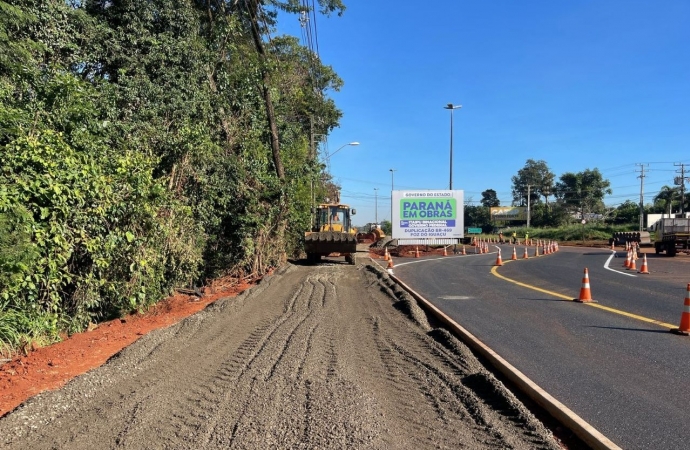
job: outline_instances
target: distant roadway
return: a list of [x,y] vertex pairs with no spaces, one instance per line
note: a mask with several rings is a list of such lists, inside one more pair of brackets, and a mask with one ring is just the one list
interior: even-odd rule
[[[548,392],[621,447],[631,449],[687,448],[690,437],[688,422],[690,401],[690,338],[668,332],[679,325],[687,286],[690,281],[690,258],[686,256],[671,258],[648,255],[649,275],[623,269],[625,252],[605,249],[562,247],[557,253],[533,258],[534,247],[529,248],[528,259],[522,259],[525,247],[517,247],[518,261],[510,261],[513,246],[501,245],[503,266],[495,268],[496,248],[491,246],[491,254],[420,258],[394,258],[394,273],[412,288],[437,306]],[[585,266],[588,270],[592,296],[597,303],[578,303],[570,300],[579,296]],[[639,271],[641,259],[636,262]]]

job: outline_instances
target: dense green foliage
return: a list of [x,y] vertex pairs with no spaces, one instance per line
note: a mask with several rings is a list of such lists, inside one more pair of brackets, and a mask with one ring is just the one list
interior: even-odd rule
[[[221,0],[74,0],[0,0],[0,211],[0,353],[33,342],[55,341],[61,331],[76,332],[92,322],[149,306],[178,287],[229,274],[262,273],[299,251],[303,232],[309,226],[313,183],[317,200],[325,193],[323,170],[309,146],[311,132],[322,137],[338,124],[340,112],[325,94],[343,84],[336,74],[290,36],[265,37],[275,20],[277,8],[294,13],[300,8],[295,1],[228,2]],[[319,1],[323,13],[343,11],[339,0]]]

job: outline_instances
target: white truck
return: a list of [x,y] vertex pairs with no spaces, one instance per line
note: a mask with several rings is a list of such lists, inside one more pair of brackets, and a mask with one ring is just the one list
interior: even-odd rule
[[688,250],[690,242],[690,218],[662,218],[653,224],[649,231],[655,231],[656,235],[654,244],[656,253],[658,254],[663,251],[668,256],[675,256],[678,250]]

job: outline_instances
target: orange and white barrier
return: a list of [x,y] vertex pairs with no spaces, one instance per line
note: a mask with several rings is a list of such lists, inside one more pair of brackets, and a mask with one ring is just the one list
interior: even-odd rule
[[579,298],[574,300],[577,302],[586,303],[590,302],[594,302],[591,295],[590,283],[589,282],[588,270],[589,269],[585,268],[580,291]]
[[499,248],[497,255],[497,257],[496,261],[495,266],[501,266],[503,265],[501,256],[501,252]]
[[675,329],[671,329],[670,331],[675,334],[685,335],[686,336],[690,334],[690,283],[688,283],[687,286],[683,309],[680,323],[679,328]]
[[643,255],[643,260],[642,265],[638,273],[643,274],[649,274],[649,270],[648,269],[646,253],[644,254]]

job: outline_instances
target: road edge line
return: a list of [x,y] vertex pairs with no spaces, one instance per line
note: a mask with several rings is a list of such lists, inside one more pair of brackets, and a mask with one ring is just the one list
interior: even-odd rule
[[596,429],[540,387],[467,330],[461,326],[394,275],[389,273],[390,278],[413,296],[424,310],[430,313],[466,344],[490,362],[494,368],[513,383],[526,395],[542,407],[553,417],[564,426],[570,430],[593,449],[620,450],[622,449]]

